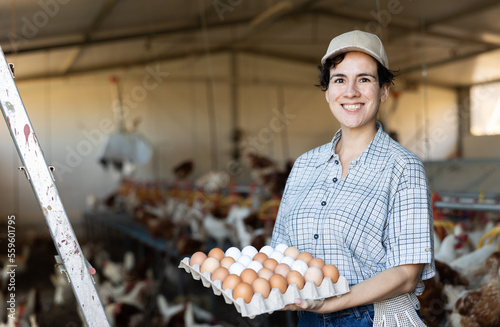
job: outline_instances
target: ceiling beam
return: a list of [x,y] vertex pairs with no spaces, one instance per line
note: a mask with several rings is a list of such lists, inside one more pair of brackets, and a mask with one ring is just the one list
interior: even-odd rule
[[474,5],[467,8],[458,12],[443,16],[438,19],[427,21],[424,27],[429,28],[435,25],[443,24],[450,21],[479,13],[490,9],[493,7],[498,7],[499,5],[498,0],[489,0],[482,3],[477,4],[477,2],[471,1]]
[[84,48],[90,41],[94,32],[98,30],[102,23],[109,15],[112,11],[118,2],[118,0],[106,0],[101,9],[96,16],[90,25],[88,29],[84,32],[82,40],[82,44],[76,47],[70,54],[67,59],[63,63],[59,69],[65,74],[70,70],[78,59],[79,59]]
[[[173,54],[163,55],[140,60],[102,64],[83,68],[76,68],[65,74],[59,72],[48,74],[39,74],[20,76],[16,76],[16,81],[25,81],[41,79],[59,78],[64,77],[82,75],[95,72],[117,69],[123,69],[140,66],[143,66],[160,62],[174,60],[190,58],[198,59],[199,57],[203,57],[206,53],[204,49],[195,50],[185,51]],[[230,49],[226,47],[217,47],[210,50],[211,54],[215,54],[229,51]]]
[[[20,48],[15,51],[14,49],[7,49],[3,51],[6,56],[16,54],[27,53],[48,50],[58,49],[70,47],[76,47],[84,45],[91,45],[123,41],[144,38],[149,38],[153,34],[149,31],[145,32],[143,31],[138,33],[130,33],[117,36],[98,38],[92,38],[88,41],[82,40],[67,42],[61,42],[47,45],[31,47]],[[199,24],[189,24],[187,25],[155,31],[154,36],[175,34],[189,32],[198,31],[203,27]],[[207,28],[217,28],[240,25],[249,23],[253,17],[246,18],[235,20],[211,23],[207,23]]]
[[[362,24],[364,24],[375,21],[373,17],[369,15],[351,14],[341,13],[325,8],[315,8],[309,11],[309,13],[324,16],[333,19],[344,19],[350,21],[357,21]],[[497,46],[498,44],[485,41],[472,36],[458,36],[455,34],[431,30],[428,27],[424,33],[431,36],[451,39],[462,42],[467,42],[475,44],[479,44],[484,46],[491,47]],[[389,26],[404,31],[405,38],[410,33],[422,34],[421,26],[417,23],[402,24],[393,22],[390,22]],[[438,22],[436,21],[432,26]]]
[[[77,41],[63,42],[56,43],[31,47],[20,47],[16,50],[12,49],[3,49],[5,55],[19,54],[33,52],[56,49],[71,47],[75,47],[130,40],[144,38],[148,38],[153,35],[149,30],[136,33],[128,33],[121,35],[109,37],[96,38],[92,38],[91,35],[98,27],[102,21],[116,3],[116,0],[108,1],[109,5],[105,5],[98,16],[89,29],[85,34],[83,38]],[[154,36],[162,36],[166,35],[200,31],[203,27],[201,18],[199,18],[195,24],[190,23],[183,26],[173,27],[158,30],[154,32]],[[218,20],[206,23],[206,28],[210,29],[244,25],[250,26],[250,23],[255,19],[255,15],[234,20],[226,20],[222,21]],[[289,17],[293,17],[304,12],[319,0],[305,0],[301,3],[295,5],[293,9],[278,19]],[[252,33],[262,32],[265,28],[255,28]],[[208,7],[204,9],[204,13],[210,12]],[[244,37],[247,38],[252,36],[251,34]]]
[[[499,50],[500,46],[495,47],[486,50],[474,51],[469,53],[449,58],[426,63],[426,67],[427,69],[452,63],[457,61],[469,59],[495,50]],[[401,73],[409,73],[422,70],[422,65],[418,64],[420,65],[411,66],[401,70]]]

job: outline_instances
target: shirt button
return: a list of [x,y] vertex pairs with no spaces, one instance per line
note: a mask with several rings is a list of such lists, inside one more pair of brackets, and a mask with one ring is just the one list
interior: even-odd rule
[[326,201],[322,201],[321,204],[323,206],[325,206],[327,204]]
[[334,184],[335,183],[339,180],[335,177],[333,179]]
[[339,163],[339,161],[337,160],[335,160],[335,164],[338,165]]
[[319,235],[318,234],[314,234],[314,239],[318,239],[319,237]]

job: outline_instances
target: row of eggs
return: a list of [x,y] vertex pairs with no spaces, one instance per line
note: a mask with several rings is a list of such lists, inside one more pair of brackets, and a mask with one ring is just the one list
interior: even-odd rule
[[246,303],[250,302],[254,293],[261,293],[264,299],[268,297],[271,289],[277,288],[283,295],[290,284],[295,284],[301,290],[307,281],[312,281],[316,286],[320,286],[323,281],[324,277],[329,277],[333,283],[337,282],[339,275],[338,269],[333,265],[327,264],[320,258],[314,258],[309,252],[300,252],[297,248],[283,244],[274,247],[267,245],[258,251],[252,246],[246,246],[241,251],[235,247],[228,248],[225,252],[218,248],[212,249],[207,255],[201,251],[193,254],[190,259],[190,266],[199,265],[201,273],[210,272],[212,281],[221,280],[223,290],[232,289],[234,299],[242,297]]

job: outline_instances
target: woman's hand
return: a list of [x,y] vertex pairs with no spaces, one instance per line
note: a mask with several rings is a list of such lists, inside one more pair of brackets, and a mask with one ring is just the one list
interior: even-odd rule
[[309,299],[305,299],[297,298],[299,299],[295,299],[294,303],[288,305],[283,308],[283,310],[298,311],[316,311],[320,310],[323,306],[324,302],[325,299],[319,299],[315,300]]

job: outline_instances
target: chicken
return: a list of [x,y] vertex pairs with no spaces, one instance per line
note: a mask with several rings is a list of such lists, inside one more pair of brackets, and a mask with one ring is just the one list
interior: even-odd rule
[[[104,262],[102,272],[103,275],[115,285],[119,284],[123,282],[126,271],[132,268],[133,262],[132,266],[128,261],[124,263],[119,263],[108,260]],[[131,252],[127,252],[124,257],[126,258],[131,255]]]
[[215,172],[211,171],[197,179],[195,183],[196,187],[203,189],[207,193],[213,193],[219,191],[223,188],[227,187],[231,183],[231,178],[229,174],[225,171],[221,171]]
[[182,233],[178,239],[176,243],[176,248],[178,255],[182,256],[183,255],[190,255],[198,251],[204,251],[205,249],[205,245],[203,241],[203,240],[192,237],[186,233]]
[[185,303],[177,304],[173,305],[168,303],[168,302],[164,295],[160,294],[157,297],[157,304],[158,310],[161,315],[158,319],[157,325],[168,326],[170,321],[172,317],[185,310]]
[[247,227],[244,221],[244,219],[250,215],[250,208],[246,207],[241,207],[237,205],[233,205],[230,210],[226,219],[227,223],[235,227],[237,236],[237,241],[239,242],[238,247],[242,249],[246,246],[251,244],[252,234]]
[[116,327],[132,327],[139,326],[143,319],[144,319],[144,315],[141,309],[134,305],[126,303],[111,303],[105,307],[105,312],[108,320],[111,326]]
[[[431,327],[438,327],[445,320],[448,306],[448,304],[453,296],[450,292],[460,289],[463,290],[468,285],[468,281],[456,271],[445,263],[435,260],[436,274],[433,278],[423,281],[425,288],[423,294],[418,297],[421,305],[420,312],[426,324]],[[454,287],[450,290],[449,286]]]
[[[24,327],[25,326],[38,326],[36,316],[41,310],[40,292],[35,287],[29,291],[24,300],[19,302],[14,313],[9,315],[8,321],[14,321],[16,326]],[[14,317],[14,319],[11,318]]]
[[441,240],[435,231],[434,232],[434,253],[438,253],[441,245]]
[[224,242],[227,240],[231,240],[234,234],[234,230],[232,226],[227,223],[226,219],[219,219],[214,217],[211,213],[207,213],[203,219],[203,226],[208,236],[212,237],[217,243],[219,247],[224,247]]
[[475,288],[481,286],[483,282],[480,276],[488,272],[488,268],[484,265],[489,257],[496,252],[496,245],[488,244],[470,253],[460,257],[452,261],[449,265],[454,269],[458,271],[468,279],[471,285],[471,287]]
[[454,228],[454,233],[446,236],[441,243],[439,250],[435,255],[435,259],[445,263],[450,264],[454,260],[459,257],[471,251],[467,243],[468,238],[466,233],[461,225],[457,224]]
[[145,305],[147,294],[150,288],[150,284],[151,284],[149,280],[142,280],[133,283],[131,289],[126,293],[117,298],[116,301],[118,303],[129,304],[134,306],[142,310],[143,310]]
[[173,172],[177,180],[182,181],[189,177],[192,172],[194,168],[194,164],[192,160],[188,160],[182,162],[173,168]]
[[498,327],[500,323],[500,271],[499,269],[500,265],[497,260],[493,260],[490,272],[490,280],[478,289],[467,291],[459,298],[455,304],[453,312],[450,317],[450,321],[453,327]]
[[144,317],[146,301],[151,284],[149,280],[143,280],[130,283],[128,283],[124,293],[120,294],[110,303],[105,306],[106,316],[113,326],[119,327],[138,326]]
[[66,303],[70,298],[74,296],[73,292],[66,276],[62,273],[60,273],[57,267],[55,273],[50,275],[50,280],[55,289],[54,293],[53,302],[56,305],[60,305]]
[[420,313],[426,325],[430,327],[436,327],[440,326],[442,321],[444,321],[446,314],[445,307],[448,301],[448,299],[444,291],[444,285],[440,282],[436,276],[432,278],[423,281],[425,288],[423,293],[418,297],[421,306]]
[[482,266],[482,269],[478,269],[475,276],[477,280],[478,281],[476,285],[481,285],[488,281],[490,277],[488,272],[495,266],[493,265],[500,265],[500,251],[497,251],[488,257],[485,262]]
[[215,320],[214,316],[209,312],[199,307],[194,305],[191,301],[187,301],[184,313],[184,322],[186,327],[221,327],[221,325],[214,324]]
[[473,230],[468,232],[470,242],[476,249],[479,244],[482,237],[487,234],[494,229],[495,225],[495,224],[492,220],[488,221],[483,229],[479,229]]
[[251,152],[247,155],[249,162],[249,166],[251,170],[251,174],[255,182],[264,189],[269,197],[277,196],[281,196],[284,190],[287,179],[293,166],[293,161],[291,160],[287,162],[284,170],[280,170],[276,167],[276,163],[265,157]]

